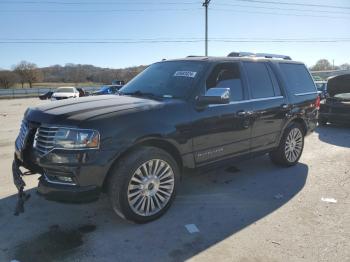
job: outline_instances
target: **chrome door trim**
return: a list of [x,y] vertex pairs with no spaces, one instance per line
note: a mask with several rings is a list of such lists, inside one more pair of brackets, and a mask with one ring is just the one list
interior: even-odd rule
[[231,101],[230,103],[226,104],[210,105],[209,106],[209,107],[226,106],[224,105],[240,104],[247,103],[261,101],[265,101],[279,99],[285,98],[282,96],[275,96],[273,97],[260,98],[252,99],[237,101]]
[[301,96],[313,94],[317,94],[317,92],[306,92],[302,93],[296,93],[295,95],[297,96]]

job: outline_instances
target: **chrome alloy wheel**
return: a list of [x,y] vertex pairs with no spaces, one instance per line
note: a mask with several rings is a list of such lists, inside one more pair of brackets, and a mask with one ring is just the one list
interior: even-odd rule
[[286,140],[285,147],[285,155],[287,160],[292,163],[296,161],[300,155],[302,151],[303,145],[303,136],[299,128],[293,128],[289,133]]
[[155,214],[164,208],[171,198],[174,188],[175,182],[174,173],[170,165],[166,161],[159,159],[153,159],[144,163],[136,169],[129,183],[127,195],[129,205],[136,214],[143,216],[150,216]]

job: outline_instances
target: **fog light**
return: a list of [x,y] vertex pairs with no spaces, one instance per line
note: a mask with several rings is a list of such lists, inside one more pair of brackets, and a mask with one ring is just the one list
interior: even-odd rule
[[68,182],[69,183],[73,182],[72,178],[70,177],[57,176],[57,179],[63,181],[64,182]]

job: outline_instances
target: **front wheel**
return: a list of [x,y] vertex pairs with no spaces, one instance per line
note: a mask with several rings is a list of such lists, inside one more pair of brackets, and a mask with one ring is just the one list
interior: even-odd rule
[[172,156],[163,150],[152,147],[142,147],[120,159],[112,171],[112,176],[109,182],[109,188],[108,192],[112,206],[115,212],[124,219],[139,223],[145,223],[156,219],[163,215],[170,206],[175,196],[179,174],[178,167]]
[[296,123],[292,123],[286,128],[279,145],[278,148],[271,152],[270,153],[270,157],[273,163],[283,166],[289,167],[297,164],[300,158],[303,151],[304,143],[304,135],[300,125]]

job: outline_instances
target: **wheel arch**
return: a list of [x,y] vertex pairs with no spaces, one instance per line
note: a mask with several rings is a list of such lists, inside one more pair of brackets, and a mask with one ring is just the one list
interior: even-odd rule
[[287,127],[292,123],[298,123],[302,128],[302,130],[304,137],[307,133],[307,125],[305,121],[302,117],[296,116],[295,117],[289,120],[283,127],[276,144],[278,146],[280,142]]
[[159,137],[147,137],[149,138],[144,138],[136,142],[130,146],[128,147],[120,153],[118,155],[113,161],[113,163],[110,167],[104,180],[102,188],[104,192],[105,191],[107,187],[108,182],[111,176],[111,171],[121,158],[143,146],[150,146],[158,148],[163,150],[170,154],[174,159],[177,164],[181,175],[181,171],[183,168],[183,161],[180,152],[176,146],[172,143],[167,140],[163,139]]

